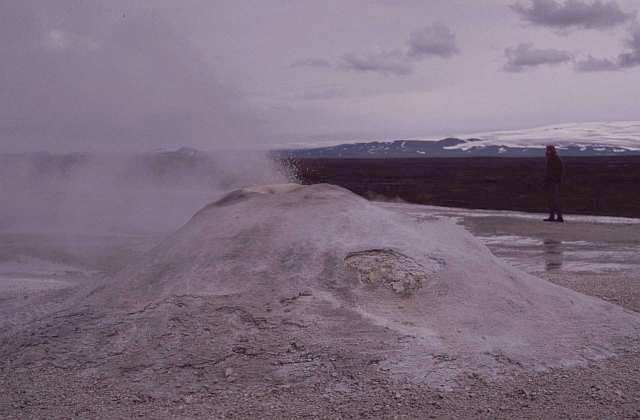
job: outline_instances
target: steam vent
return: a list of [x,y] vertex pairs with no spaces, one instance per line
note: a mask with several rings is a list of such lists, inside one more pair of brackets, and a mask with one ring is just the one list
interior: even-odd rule
[[38,320],[4,329],[0,354],[4,368],[32,375],[56,370],[91,383],[113,380],[126,385],[132,394],[143,393],[151,398],[202,391],[205,387],[242,382],[248,390],[253,386],[313,383],[367,375],[401,383],[418,383],[435,387],[450,386],[460,377],[472,374],[489,378],[524,371],[578,365],[624,352],[640,332],[640,316],[615,305],[568,290],[522,272],[497,259],[467,231],[449,221],[435,218],[418,222],[403,215],[387,211],[339,187],[324,185],[304,186],[289,184],[240,189],[201,209],[191,220],[129,267]]

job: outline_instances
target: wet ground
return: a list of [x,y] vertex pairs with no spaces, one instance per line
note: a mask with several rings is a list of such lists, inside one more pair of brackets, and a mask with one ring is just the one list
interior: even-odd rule
[[496,256],[529,273],[543,277],[567,274],[608,275],[640,276],[640,219],[590,216],[567,216],[565,224],[542,222],[546,215],[505,211],[471,210],[397,203],[382,203],[384,207],[405,213],[418,219],[436,216],[449,219],[463,226],[482,241]]

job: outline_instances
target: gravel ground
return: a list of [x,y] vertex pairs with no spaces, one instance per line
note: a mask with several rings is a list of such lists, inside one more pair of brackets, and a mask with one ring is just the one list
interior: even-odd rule
[[561,272],[547,272],[542,275],[543,278],[561,286],[569,288],[585,294],[597,297],[618,305],[633,311],[640,312],[640,273],[617,273],[595,274],[591,273],[569,274]]
[[492,381],[471,375],[454,391],[439,391],[412,384],[397,383],[375,374],[324,376],[313,385],[280,384],[234,381],[231,375],[225,379],[225,372],[217,372],[218,381],[210,381],[200,390],[176,390],[171,397],[155,397],[136,391],[134,385],[118,378],[107,378],[95,382],[61,369],[47,369],[32,377],[33,372],[14,372],[10,380],[0,383],[0,413],[3,418],[205,418],[464,418],[579,419],[640,419],[640,354],[634,353],[580,368],[554,370],[537,374],[524,374]]

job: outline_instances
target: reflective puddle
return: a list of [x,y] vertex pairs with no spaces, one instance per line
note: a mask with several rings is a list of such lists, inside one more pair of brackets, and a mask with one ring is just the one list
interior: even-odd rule
[[640,246],[631,244],[618,244],[605,242],[597,243],[582,241],[563,241],[555,239],[541,239],[508,235],[493,235],[489,236],[478,236],[495,255],[505,260],[514,266],[531,273],[559,270],[570,272],[580,272],[601,273],[630,270],[640,272]]
[[399,212],[414,218],[419,222],[426,222],[435,218],[443,218],[463,226],[481,240],[496,256],[525,271],[534,274],[554,271],[599,273],[620,272],[625,271],[640,275],[640,219],[591,216],[569,216],[569,222],[564,224],[552,224],[541,222],[545,215],[518,212],[446,208],[399,203],[379,203],[382,207]]

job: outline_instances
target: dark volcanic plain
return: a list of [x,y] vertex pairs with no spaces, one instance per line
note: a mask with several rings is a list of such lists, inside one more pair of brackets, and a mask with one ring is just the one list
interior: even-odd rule
[[[298,159],[286,161],[300,182],[305,184],[328,183],[344,187],[360,195],[374,199],[400,199],[413,203],[453,207],[544,212],[547,208],[543,182],[545,167],[545,158],[441,158],[355,159],[346,158],[324,159]],[[565,175],[562,197],[565,213],[601,215],[627,217],[640,217],[640,156],[620,157],[564,157]]]

